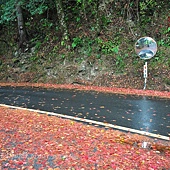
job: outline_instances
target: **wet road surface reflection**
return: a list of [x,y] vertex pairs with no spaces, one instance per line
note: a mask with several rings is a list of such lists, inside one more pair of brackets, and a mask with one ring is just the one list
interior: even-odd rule
[[0,87],[0,103],[10,105],[29,108],[64,114],[77,117],[84,118],[97,121],[104,122],[135,129],[157,134],[168,136],[170,136],[170,99],[164,99],[141,96],[126,95],[103,93],[99,93],[90,91],[66,90],[55,90],[35,88],[24,88]]

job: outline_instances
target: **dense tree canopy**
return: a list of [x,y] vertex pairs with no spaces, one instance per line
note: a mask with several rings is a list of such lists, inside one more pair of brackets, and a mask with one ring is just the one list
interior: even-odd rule
[[30,19],[34,19],[40,15],[42,15],[41,20],[50,26],[53,24],[57,24],[56,21],[60,24],[60,27],[64,34],[68,33],[68,26],[66,26],[66,21],[70,20],[74,22],[74,24],[78,23],[81,21],[93,22],[93,28],[96,32],[100,32],[99,29],[103,24],[107,25],[110,22],[116,17],[122,17],[128,21],[132,26],[136,22],[135,24],[140,23],[140,24],[144,23],[153,22],[153,17],[157,17],[161,13],[167,14],[170,6],[170,2],[167,0],[162,1],[148,0],[137,1],[135,0],[99,0],[101,1],[95,0],[70,0],[66,1],[58,0],[54,1],[50,0],[51,1],[43,0],[33,0],[29,1],[23,0],[1,0],[0,13],[1,14],[0,23],[5,26],[8,23],[15,23],[17,16],[16,9],[17,11],[16,5],[20,5],[23,11],[24,18],[24,22],[28,23],[29,25]]

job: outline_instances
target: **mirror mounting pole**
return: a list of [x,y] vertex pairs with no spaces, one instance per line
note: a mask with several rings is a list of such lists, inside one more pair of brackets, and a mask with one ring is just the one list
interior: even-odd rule
[[144,91],[146,89],[147,77],[147,62],[145,62],[144,69],[143,68],[144,80],[144,89],[143,87]]

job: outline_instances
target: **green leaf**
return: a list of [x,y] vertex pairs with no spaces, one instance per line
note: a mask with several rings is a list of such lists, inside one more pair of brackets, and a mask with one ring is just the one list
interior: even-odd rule
[[72,45],[73,49],[74,48],[77,46],[76,43],[73,42]]
[[168,27],[168,32],[170,32],[170,27]]
[[65,42],[63,41],[61,41],[61,45],[64,46]]
[[119,46],[117,46],[112,49],[114,53],[118,54],[119,48]]

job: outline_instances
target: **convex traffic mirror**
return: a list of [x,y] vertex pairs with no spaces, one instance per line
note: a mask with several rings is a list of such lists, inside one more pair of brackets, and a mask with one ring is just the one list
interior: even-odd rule
[[157,43],[150,37],[143,37],[138,40],[137,41],[135,45],[135,50],[138,56],[142,59],[146,60],[151,58],[156,54],[157,50]]
[[[146,60],[150,59],[156,54],[157,50],[157,43],[150,37],[143,37],[139,39],[138,39],[136,43],[135,44],[135,50],[137,54],[141,59]],[[144,78],[145,79],[144,83],[144,87],[143,89],[147,88],[146,87],[147,77],[147,61],[145,61],[145,64],[143,68]]]

